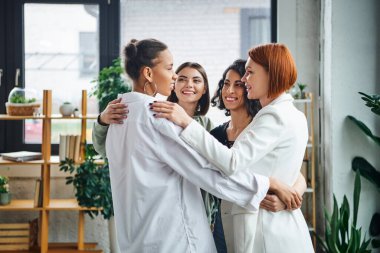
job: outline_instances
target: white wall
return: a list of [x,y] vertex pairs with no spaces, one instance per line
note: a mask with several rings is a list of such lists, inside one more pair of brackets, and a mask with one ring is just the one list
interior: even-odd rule
[[[380,93],[380,76],[379,70],[380,43],[379,16],[380,2],[376,0],[357,1],[353,0],[323,0],[324,9],[323,14],[326,19],[322,30],[323,46],[324,52],[331,52],[331,56],[326,54],[322,62],[323,74],[322,83],[325,109],[324,136],[326,147],[325,160],[327,177],[330,181],[328,186],[332,189],[326,194],[331,202],[333,192],[337,197],[339,203],[345,193],[352,204],[352,196],[354,177],[351,167],[351,162],[354,156],[363,156],[376,168],[380,169],[380,161],[379,156],[380,148],[364,136],[358,128],[347,119],[347,115],[352,115],[366,123],[376,134],[380,135],[379,122],[380,118],[368,110],[357,92],[361,91],[371,94]],[[362,179],[362,192],[359,213],[358,222],[365,230],[369,227],[370,218],[374,212],[380,210],[379,194],[373,185]]]

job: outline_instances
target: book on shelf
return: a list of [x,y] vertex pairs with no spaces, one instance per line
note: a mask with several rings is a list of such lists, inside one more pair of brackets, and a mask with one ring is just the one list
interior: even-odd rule
[[42,183],[40,179],[37,179],[35,185],[34,203],[33,207],[40,207],[42,203],[40,203],[41,187]]
[[80,158],[80,146],[81,136],[79,135],[60,135],[59,150],[59,160],[64,162],[66,158],[74,160],[76,162],[78,162]]
[[6,160],[18,162],[23,162],[27,161],[38,160],[42,159],[42,153],[40,152],[21,151],[20,151],[16,152],[2,153],[1,155],[5,161]]
[[59,140],[59,161],[63,161],[65,160],[66,146],[66,140],[65,135],[60,135]]

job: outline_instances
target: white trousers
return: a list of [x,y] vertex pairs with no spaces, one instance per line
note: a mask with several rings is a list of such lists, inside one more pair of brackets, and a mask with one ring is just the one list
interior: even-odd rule
[[234,253],[253,253],[253,248],[255,237],[257,223],[257,219],[258,215],[256,214],[234,214],[233,217],[234,240]]

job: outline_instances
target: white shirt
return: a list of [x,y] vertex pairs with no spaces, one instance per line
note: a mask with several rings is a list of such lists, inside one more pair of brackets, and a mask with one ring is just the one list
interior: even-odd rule
[[153,102],[154,98],[140,93],[132,92],[122,95],[122,102],[128,103],[129,111],[128,119],[121,125],[111,125],[107,134],[106,147],[107,156],[109,160],[111,184],[118,241],[121,252],[176,252],[180,253],[187,252],[208,253],[217,252],[214,243],[207,221],[199,187],[216,196],[232,202],[251,210],[257,210],[269,187],[269,181],[267,177],[259,176],[248,170],[243,170],[229,178],[224,176],[206,160],[193,150],[179,138],[181,128],[166,120],[154,118],[149,108],[149,103]]
[[[183,130],[180,137],[227,175],[233,175],[239,171],[247,169],[262,175],[273,177],[290,186],[294,184],[299,174],[305,152],[308,136],[307,122],[304,114],[295,108],[292,97],[287,94],[282,94],[268,105],[261,109],[251,122],[238,137],[230,149],[223,145],[197,124],[193,122]],[[258,213],[258,221],[253,252],[271,252],[276,253],[280,252],[305,253],[314,251],[304,217],[299,209],[291,212],[283,211],[275,213],[260,209]],[[232,214],[256,213],[233,204]]]

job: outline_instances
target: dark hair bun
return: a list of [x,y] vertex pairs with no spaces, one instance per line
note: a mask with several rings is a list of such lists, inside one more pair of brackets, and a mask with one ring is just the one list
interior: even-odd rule
[[135,39],[132,39],[127,45],[125,48],[125,54],[128,59],[130,59],[134,58],[137,54],[137,50],[136,43],[139,42]]

